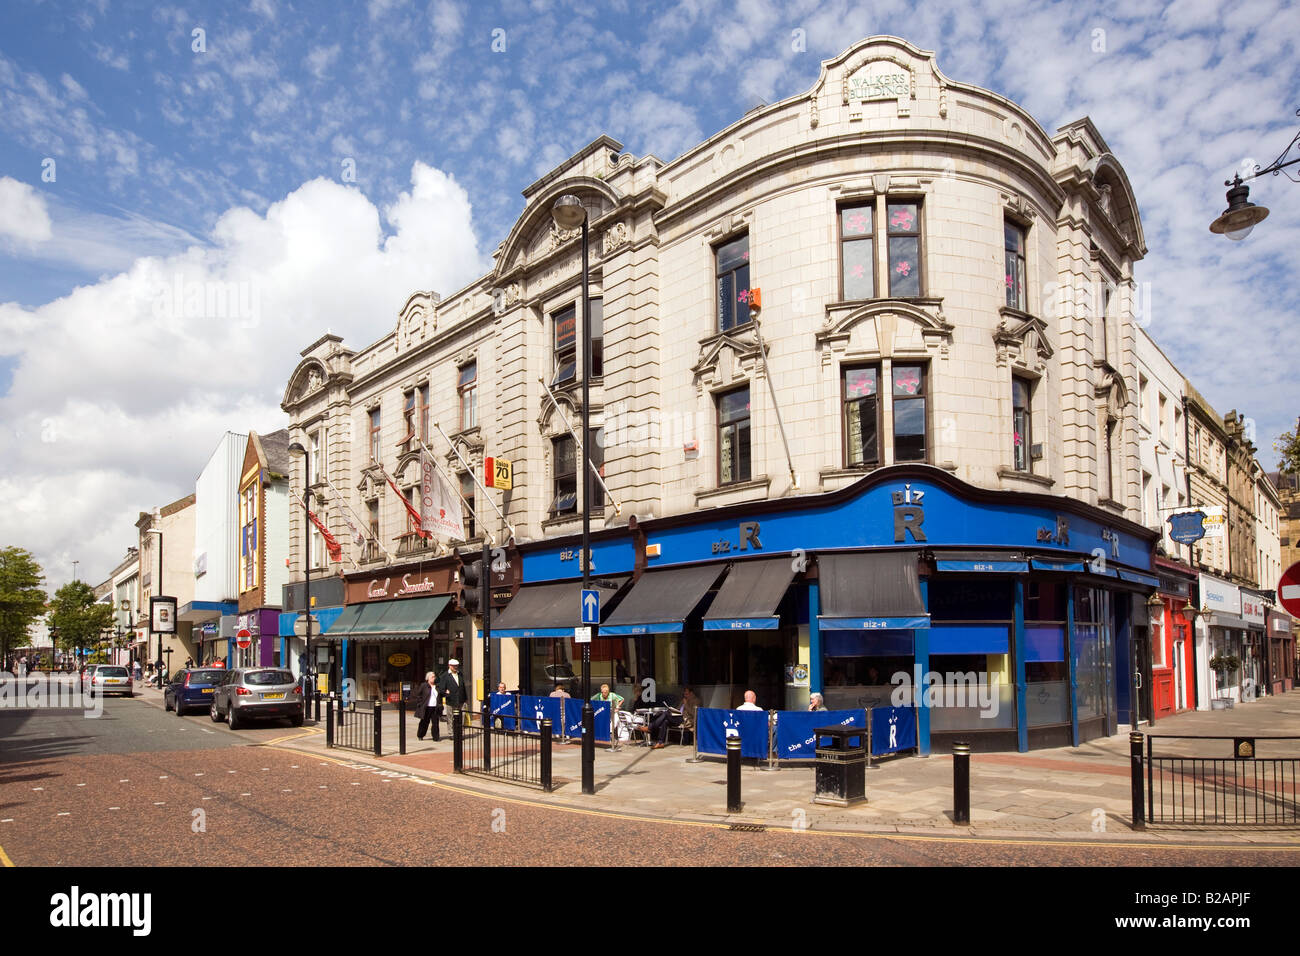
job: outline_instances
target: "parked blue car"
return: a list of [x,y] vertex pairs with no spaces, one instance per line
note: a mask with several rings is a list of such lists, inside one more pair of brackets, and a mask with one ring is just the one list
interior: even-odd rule
[[179,670],[164,687],[164,710],[174,710],[179,717],[189,708],[208,710],[216,686],[222,682],[228,672],[221,668],[192,668]]

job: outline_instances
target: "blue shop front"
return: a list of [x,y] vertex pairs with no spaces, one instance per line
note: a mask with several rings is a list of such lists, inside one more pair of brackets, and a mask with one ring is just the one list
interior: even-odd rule
[[[978,750],[1017,750],[1066,745],[1112,734],[1131,718],[1134,655],[1145,620],[1145,600],[1159,582],[1150,569],[1155,533],[1095,508],[1061,497],[977,489],[934,467],[909,465],[880,469],[837,492],[746,504],[637,523],[592,535],[592,579],[602,596],[599,636],[592,646],[593,684],[608,682],[628,700],[675,699],[689,685],[707,707],[735,708],[752,689],[762,709],[806,709],[810,692],[821,692],[829,709],[915,705],[920,753],[966,739]],[[522,640],[520,687],[539,694],[564,685],[577,696],[580,650],[571,637],[579,616],[580,543],[566,539],[520,547],[523,585],[493,627],[492,636]]]

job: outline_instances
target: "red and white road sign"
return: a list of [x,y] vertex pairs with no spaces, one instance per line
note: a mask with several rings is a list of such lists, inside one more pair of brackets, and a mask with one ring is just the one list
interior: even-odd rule
[[237,646],[241,649],[246,649],[250,647],[252,635],[250,630],[245,628],[237,631],[236,638]]
[[1279,581],[1278,592],[1279,599],[1285,610],[1295,617],[1300,617],[1300,561],[1291,566],[1284,572]]

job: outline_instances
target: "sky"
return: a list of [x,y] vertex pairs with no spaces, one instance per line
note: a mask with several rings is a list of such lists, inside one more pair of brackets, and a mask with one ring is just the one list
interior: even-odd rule
[[[392,330],[400,304],[416,289],[450,293],[483,273],[523,207],[522,189],[603,133],[632,153],[670,160],[754,108],[808,91],[825,61],[865,36],[892,34],[933,52],[947,77],[991,89],[1023,105],[1048,132],[1088,114],[1126,170],[1138,200],[1149,254],[1136,268],[1143,324],[1219,413],[1241,412],[1267,469],[1275,467],[1274,440],[1300,416],[1292,345],[1300,296],[1300,187],[1274,176],[1252,182],[1251,199],[1273,212],[1243,243],[1212,235],[1207,224],[1225,208],[1223,180],[1277,158],[1300,127],[1300,6],[1280,0],[1115,4],[997,0],[958,3],[667,0],[657,4],[576,2],[287,3],[280,0],[182,4],[8,0],[0,8],[0,463],[0,544],[27,547],[45,567],[49,591],[73,578],[102,582],[134,541],[137,515],[188,495],[223,432],[272,431],[288,424],[278,402],[301,350],[329,329],[357,349]],[[219,320],[196,318],[195,293],[220,288]]]

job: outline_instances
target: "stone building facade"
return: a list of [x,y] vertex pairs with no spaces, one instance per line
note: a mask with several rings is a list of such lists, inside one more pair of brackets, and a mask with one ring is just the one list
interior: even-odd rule
[[[293,438],[316,450],[312,485],[340,542],[360,531],[340,570],[348,587],[398,605],[392,582],[443,587],[422,630],[402,608],[342,610],[332,666],[352,676],[341,634],[372,644],[391,632],[404,649],[372,656],[379,693],[451,653],[480,656],[460,555],[418,536],[387,478],[411,501],[419,483],[421,438],[448,479],[476,505],[471,544],[488,533],[514,569],[504,599],[574,580],[573,539],[589,506],[615,613],[670,563],[708,579],[701,597],[744,564],[729,541],[699,552],[684,523],[761,514],[778,525],[802,509],[867,507],[886,486],[919,517],[918,493],[952,508],[947,532],[906,537],[903,576],[929,575],[930,595],[981,586],[1003,636],[972,637],[955,624],[935,636],[937,650],[1010,687],[1013,719],[989,728],[1019,744],[1092,736],[1133,718],[1134,649],[1144,628],[1154,532],[1144,528],[1133,265],[1146,253],[1137,203],[1122,165],[1086,117],[1049,134],[1015,102],[942,75],[932,55],[894,37],[873,37],[828,60],[811,90],[756,110],[670,162],[625,154],[617,141],[602,136],[524,190],[525,210],[495,252],[493,270],[459,291],[412,293],[391,331],[357,351],[328,334],[305,349],[283,396]],[[652,639],[601,650],[602,674],[617,682],[620,667],[678,689],[690,678],[728,707],[750,681],[771,706],[796,705],[824,683],[873,670],[858,660],[930,661],[922,617],[857,612],[821,624],[815,573],[801,569],[767,618],[781,637],[733,636],[714,660],[670,636],[698,625],[702,607],[687,608],[668,632],[641,622],[615,624]],[[571,661],[570,645],[539,652],[533,630],[506,606],[495,672],[539,690]],[[592,369],[582,369],[581,241],[551,218],[560,196],[578,196],[590,221]],[[590,373],[591,452],[610,490],[583,501],[581,463],[568,427],[582,420],[580,383]],[[487,492],[506,517],[500,519],[472,479],[488,455],[513,462],[513,490]],[[890,655],[856,632],[833,653],[819,633],[853,618],[895,634]],[[822,552],[892,550],[892,545],[813,523]],[[292,580],[302,581],[302,512],[290,515]],[[1008,538],[990,517],[999,506],[1024,518],[1022,537]],[[944,545],[987,549],[1007,562],[942,557]],[[1041,649],[1023,631],[1028,606],[1044,617]],[[686,534],[676,555],[652,547],[656,535]],[[397,633],[382,629],[389,613],[407,621]],[[409,652],[427,638],[444,650]],[[1008,576],[980,580],[986,564]],[[918,717],[928,749],[930,717]]]

